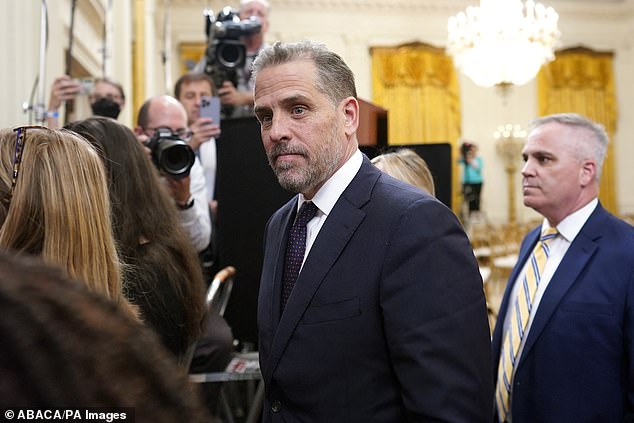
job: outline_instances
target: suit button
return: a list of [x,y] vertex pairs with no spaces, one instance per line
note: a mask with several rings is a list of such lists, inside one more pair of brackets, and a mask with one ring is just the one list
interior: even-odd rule
[[281,409],[282,406],[280,401],[278,400],[276,400],[272,402],[271,407],[271,411],[274,413],[278,413]]

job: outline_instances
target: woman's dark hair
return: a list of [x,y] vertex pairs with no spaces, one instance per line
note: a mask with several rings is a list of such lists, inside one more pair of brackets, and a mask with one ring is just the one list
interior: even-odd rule
[[16,257],[0,252],[0,343],[0,404],[15,407],[133,407],[135,422],[205,422],[209,419],[195,389],[189,384],[186,373],[162,347],[154,333],[126,314],[113,302],[86,287],[81,283],[66,276],[62,269],[48,265],[33,257]]
[[67,128],[80,134],[93,144],[102,155],[108,176],[115,237],[125,266],[126,296],[141,309],[143,319],[155,328],[168,348],[178,356],[182,355],[191,343],[201,336],[204,317],[204,285],[201,267],[195,250],[177,218],[175,206],[165,187],[160,181],[158,174],[132,131],[125,126],[111,119],[102,117],[93,117],[69,124]]
[[467,158],[467,154],[473,149],[474,145],[474,144],[465,141],[461,144],[460,149],[461,153],[461,157],[464,162],[464,163],[468,165]]

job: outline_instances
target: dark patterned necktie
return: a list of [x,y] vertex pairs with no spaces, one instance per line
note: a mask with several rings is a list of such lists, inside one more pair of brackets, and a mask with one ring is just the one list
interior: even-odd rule
[[307,231],[306,224],[316,215],[317,207],[311,202],[305,202],[301,207],[297,215],[296,219],[289,232],[288,241],[286,250],[282,291],[282,299],[281,306],[283,311],[300,271],[303,262],[306,246]]

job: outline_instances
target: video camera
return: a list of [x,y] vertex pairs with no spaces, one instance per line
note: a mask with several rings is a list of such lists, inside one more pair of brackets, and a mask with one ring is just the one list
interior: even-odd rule
[[185,141],[175,134],[168,128],[157,128],[154,135],[144,144],[151,150],[152,161],[158,169],[173,178],[180,179],[188,176],[195,160],[195,155],[192,149]]
[[205,54],[206,62],[204,72],[211,77],[216,87],[221,87],[224,81],[231,81],[237,88],[238,84],[236,69],[243,67],[246,59],[246,46],[240,41],[240,37],[259,33],[261,29],[261,21],[256,17],[240,20],[238,13],[227,5],[215,18],[211,10],[205,11],[206,19],[206,32],[208,43]]

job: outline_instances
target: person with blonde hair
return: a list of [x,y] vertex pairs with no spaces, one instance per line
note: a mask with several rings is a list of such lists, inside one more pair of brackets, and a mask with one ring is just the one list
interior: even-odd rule
[[13,129],[0,129],[0,249],[40,257],[47,263],[60,266],[72,277],[82,280],[88,287],[119,304],[131,313],[136,314],[133,308],[123,296],[121,268],[113,235],[110,217],[110,205],[105,173],[99,156],[86,140],[69,131],[35,127],[24,126]]
[[432,195],[435,195],[435,187],[433,177],[425,160],[412,150],[407,148],[403,148],[392,152],[386,152],[372,159],[372,163],[383,172],[391,176],[422,189]]

